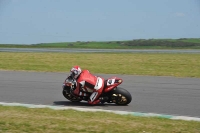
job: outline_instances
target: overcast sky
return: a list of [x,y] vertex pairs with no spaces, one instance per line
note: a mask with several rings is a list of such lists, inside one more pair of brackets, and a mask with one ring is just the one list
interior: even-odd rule
[[29,44],[53,42],[91,41],[107,41],[140,39],[159,38],[200,38],[200,0],[0,0],[0,44]]

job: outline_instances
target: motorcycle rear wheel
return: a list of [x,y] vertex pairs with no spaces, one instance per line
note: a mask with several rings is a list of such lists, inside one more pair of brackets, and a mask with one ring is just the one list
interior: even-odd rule
[[115,98],[114,102],[115,104],[120,105],[126,105],[130,103],[132,99],[132,97],[130,93],[126,90],[120,87],[115,88],[112,92],[112,96],[114,100]]

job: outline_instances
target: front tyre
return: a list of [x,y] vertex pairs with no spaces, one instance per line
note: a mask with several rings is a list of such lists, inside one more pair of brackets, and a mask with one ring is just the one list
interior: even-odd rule
[[116,87],[111,93],[112,93],[112,99],[114,99],[114,103],[116,103],[118,105],[126,105],[130,103],[132,99],[132,97],[130,93],[126,90],[120,87]]
[[73,102],[78,102],[83,101],[79,98],[74,96],[69,93],[68,92],[68,91],[63,89],[62,93],[64,97],[68,100],[72,101]]

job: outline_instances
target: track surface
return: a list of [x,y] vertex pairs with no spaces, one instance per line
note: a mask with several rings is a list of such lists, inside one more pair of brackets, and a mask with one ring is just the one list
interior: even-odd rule
[[200,53],[200,50],[195,49],[191,49],[173,50],[167,50],[159,49],[161,50],[155,49],[84,49],[74,48],[76,49],[70,48],[38,48],[0,48],[0,52],[60,52],[77,53],[75,52],[81,53],[79,52],[86,53],[96,53],[101,52],[108,53],[112,52],[121,53]]
[[49,105],[81,107],[88,108],[97,108],[111,110],[118,110],[149,113],[154,113],[174,115],[180,115],[196,117],[200,117],[200,78],[184,78],[164,77],[142,76],[113,75],[103,74],[97,74],[98,76],[102,76],[106,78],[113,76],[117,76],[123,79],[124,81],[121,86],[126,89],[132,94],[133,100],[128,106],[118,106],[113,104],[109,104],[94,106],[90,106],[85,102],[77,103],[73,103],[66,100],[62,95],[62,83],[67,75],[66,73],[32,72],[5,71],[0,71],[0,102],[14,102],[34,104],[44,104]]

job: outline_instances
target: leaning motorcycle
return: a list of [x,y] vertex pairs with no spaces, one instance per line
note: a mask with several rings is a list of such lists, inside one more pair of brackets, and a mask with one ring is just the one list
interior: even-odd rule
[[[112,103],[114,103],[118,105],[126,105],[130,103],[132,99],[132,97],[130,93],[127,90],[120,87],[117,87],[124,81],[121,79],[116,77],[112,77],[112,78],[107,79],[105,83],[105,86],[101,95],[99,96],[102,97],[107,97],[107,100],[103,102]],[[76,81],[70,78],[66,78],[66,79],[63,84],[63,92],[62,90],[63,95],[66,99],[71,101],[74,102],[79,102],[83,100],[84,101],[88,101],[90,94],[88,97],[84,96],[77,96],[73,95],[72,91],[76,86]]]

